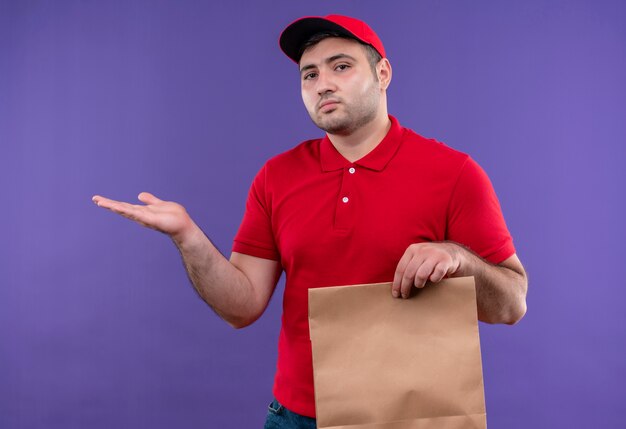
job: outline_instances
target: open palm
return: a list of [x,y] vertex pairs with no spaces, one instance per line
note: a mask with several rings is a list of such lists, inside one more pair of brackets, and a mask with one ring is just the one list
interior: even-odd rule
[[178,236],[191,227],[193,223],[183,206],[177,203],[169,201],[164,201],[147,192],[141,192],[137,198],[146,205],[137,205],[110,199],[97,195],[92,198],[93,202],[100,207],[108,209],[149,228],[154,229],[174,237]]

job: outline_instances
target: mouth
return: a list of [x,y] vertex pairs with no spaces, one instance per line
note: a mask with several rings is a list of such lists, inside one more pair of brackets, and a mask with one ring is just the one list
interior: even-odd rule
[[322,112],[328,112],[333,110],[337,107],[340,102],[337,100],[325,100],[319,104],[318,110]]

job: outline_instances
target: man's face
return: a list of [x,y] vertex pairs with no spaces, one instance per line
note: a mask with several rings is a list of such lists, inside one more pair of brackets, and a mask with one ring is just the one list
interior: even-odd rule
[[302,96],[305,106],[313,122],[320,128],[330,134],[348,135],[374,119],[381,104],[381,89],[368,61],[365,50],[361,44],[353,40],[338,38],[327,38],[306,50],[300,59],[301,88]]

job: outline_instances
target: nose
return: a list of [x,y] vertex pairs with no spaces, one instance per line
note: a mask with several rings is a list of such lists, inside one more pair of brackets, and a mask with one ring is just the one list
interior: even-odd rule
[[336,87],[331,75],[328,72],[319,70],[316,82],[316,90],[319,95],[323,95],[328,93],[332,93],[336,91]]

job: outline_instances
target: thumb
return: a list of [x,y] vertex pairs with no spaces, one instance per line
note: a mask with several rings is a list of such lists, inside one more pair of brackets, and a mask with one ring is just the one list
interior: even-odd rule
[[152,194],[147,192],[141,192],[138,196],[139,201],[149,205],[152,204],[156,204],[162,202],[162,200],[161,200]]

